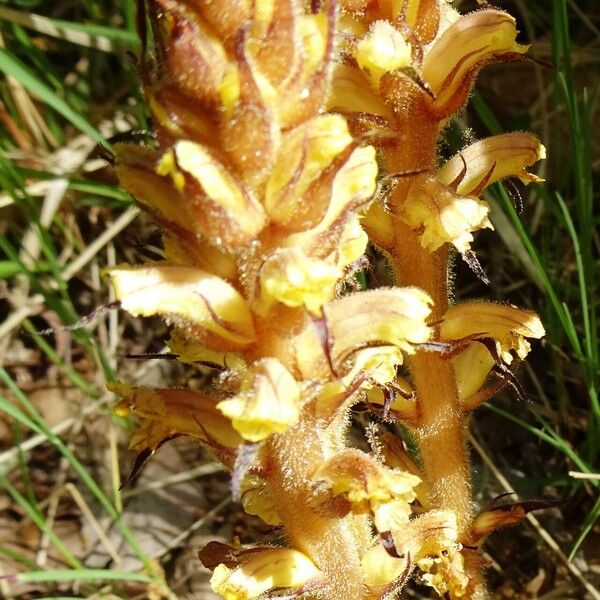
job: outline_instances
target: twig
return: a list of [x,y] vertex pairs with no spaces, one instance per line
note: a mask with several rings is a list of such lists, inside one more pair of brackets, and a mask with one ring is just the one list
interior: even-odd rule
[[89,522],[92,528],[114,562],[115,566],[121,565],[122,560],[117,551],[107,537],[93,513],[81,495],[78,489],[71,483],[67,483],[64,487],[65,490],[69,492],[80,509]]
[[211,519],[215,516],[231,502],[231,496],[229,495],[202,517],[192,524],[191,526],[176,537],[158,553],[153,556],[154,559],[160,559],[171,551],[179,546],[193,533],[202,527]]
[[68,281],[86,265],[86,264],[92,260],[97,253],[136,218],[140,211],[137,207],[130,207],[97,238],[72,262],[66,266],[62,273],[64,281]]
[[571,477],[575,479],[592,480],[600,480],[600,473],[588,473],[576,471],[569,471],[568,474]]
[[162,489],[168,486],[185,482],[200,477],[205,476],[224,471],[225,467],[219,463],[214,462],[209,464],[200,465],[192,469],[166,477],[160,480],[155,481],[145,486],[129,490],[122,493],[122,498],[127,499],[146,492]]

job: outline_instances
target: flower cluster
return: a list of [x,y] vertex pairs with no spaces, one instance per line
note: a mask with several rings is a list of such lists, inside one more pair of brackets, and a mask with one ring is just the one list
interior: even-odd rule
[[[424,583],[453,598],[476,598],[482,583],[463,545],[506,522],[480,516],[471,519],[467,467],[454,463],[435,428],[463,436],[461,416],[487,398],[498,386],[485,387],[491,373],[508,371],[513,351],[523,359],[530,348],[526,338],[540,338],[544,331],[536,315],[510,306],[480,302],[448,306],[446,259],[450,246],[472,261],[473,231],[490,226],[488,205],[479,197],[488,185],[505,177],[536,181],[525,169],[543,156],[543,147],[529,134],[515,133],[476,142],[442,165],[436,163],[436,142],[446,120],[464,104],[477,72],[487,61],[519,57],[527,48],[516,43],[514,19],[499,10],[482,10],[463,17],[439,0],[352,0],[306,5],[298,0],[204,2],[148,0],[147,7],[155,38],[155,61],[144,58],[140,69],[155,127],[155,145],[119,144],[116,168],[121,183],[162,228],[165,260],[138,266],[121,265],[106,271],[121,307],[136,316],[160,315],[173,326],[169,348],[183,363],[210,365],[221,372],[205,390],[155,389],[118,383],[111,388],[123,398],[114,410],[139,419],[130,447],[146,457],[171,438],[187,434],[209,448],[233,473],[236,493],[247,511],[282,529],[290,547],[243,547],[209,544],[200,557],[213,571],[212,588],[227,600],[255,599],[274,589],[289,588],[292,596],[313,595],[322,598],[385,598],[393,596],[417,567]],[[387,420],[400,420],[413,429],[422,454],[419,465],[389,432],[383,432],[369,453],[348,446],[349,411],[361,400]],[[397,286],[346,293],[369,239],[389,255]],[[446,500],[456,492],[460,502]],[[406,379],[397,372],[404,363]]]

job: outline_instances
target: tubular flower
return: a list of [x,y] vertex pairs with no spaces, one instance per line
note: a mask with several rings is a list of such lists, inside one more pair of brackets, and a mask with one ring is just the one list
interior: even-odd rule
[[517,33],[515,19],[503,11],[490,9],[471,13],[455,20],[434,43],[423,59],[422,76],[433,94],[432,107],[437,114],[446,113],[449,109],[456,110],[465,100],[474,77],[482,66],[487,62],[525,53],[529,47],[516,43],[515,38]]
[[422,183],[416,184],[407,197],[407,201],[400,215],[412,229],[422,232],[420,238],[422,246],[430,251],[434,251],[446,243],[451,243],[459,252],[463,253],[470,249],[470,244],[473,240],[472,232],[482,228],[493,228],[488,218],[489,208],[487,203],[472,197],[458,195],[448,188],[443,186],[434,178],[426,178]]
[[469,146],[442,166],[436,175],[417,179],[412,185],[406,201],[399,214],[412,229],[420,231],[420,239],[424,248],[434,251],[448,241],[462,254],[468,251],[473,240],[472,232],[484,228],[494,228],[488,218],[489,208],[487,203],[475,197],[482,193],[486,187],[495,182],[508,177],[516,177],[526,184],[540,179],[524,170],[545,156],[545,149],[534,136],[524,133],[512,133],[484,139]]
[[507,305],[484,302],[464,302],[449,308],[440,327],[440,337],[441,341],[474,340],[488,338],[492,338],[495,342],[498,354],[506,364],[510,364],[513,359],[511,351],[515,352],[519,358],[524,359],[531,349],[530,345],[526,338],[541,338],[545,334],[544,329],[539,318],[535,313]]
[[298,248],[286,248],[279,250],[268,258],[261,267],[260,276],[261,292],[266,301],[272,299],[291,307],[305,306],[312,313],[320,314],[322,305],[333,298],[336,284],[342,275],[341,269],[334,264],[307,256]]
[[296,588],[310,582],[317,581],[323,575],[316,566],[303,554],[295,550],[282,548],[270,548],[247,553],[241,560],[239,566],[232,568],[223,563],[219,564],[214,570],[211,582],[212,589],[226,600],[250,600],[258,597],[267,591],[276,588]]
[[[347,24],[349,37],[357,40],[351,50],[359,68],[364,72],[360,74],[344,65],[336,65],[333,77],[333,83],[328,102],[332,108],[349,112],[386,116],[387,110],[381,106],[381,101],[390,108],[401,111],[406,107],[406,101],[417,94],[424,110],[439,120],[457,111],[464,104],[477,72],[488,62],[513,58],[526,52],[528,48],[515,42],[517,32],[514,18],[500,10],[488,9],[461,16],[446,10],[452,20],[444,31],[438,30],[440,6],[432,2],[409,2],[408,12],[395,2],[385,4],[380,3],[382,20],[374,21],[367,32],[362,34],[352,30],[353,19],[342,20],[342,27]],[[362,97],[365,86],[361,75],[372,83],[376,91],[370,101]],[[349,84],[362,90],[357,96],[342,92]],[[425,24],[416,14],[420,10],[429,16]],[[362,11],[364,6],[350,5],[348,11]],[[418,41],[419,52],[413,48],[411,40]],[[430,44],[424,49],[422,43]],[[399,29],[396,23],[403,23]]]
[[512,351],[521,359],[525,358],[531,348],[527,338],[542,338],[545,330],[535,313],[510,306],[484,302],[466,302],[452,307],[448,310],[440,327],[440,339],[459,343],[459,352],[451,359],[456,380],[458,395],[462,408],[467,411],[475,408],[497,390],[498,386],[483,387],[485,382],[495,365],[500,363],[501,373],[507,373],[503,364],[511,364],[513,360]]
[[240,392],[232,398],[220,402],[217,407],[223,414],[231,419],[233,426],[245,440],[252,442],[261,441],[273,433],[284,431],[289,426],[297,421],[300,410],[300,389],[292,374],[276,358],[267,358],[253,364],[244,377]]
[[[415,345],[426,342],[431,335],[431,329],[425,322],[431,311],[430,307],[431,301],[429,297],[418,289],[406,288],[391,288],[368,291],[351,295],[331,301],[323,306],[323,318],[312,327],[304,331],[297,342],[296,359],[299,367],[306,377],[328,371],[332,368],[336,373],[340,370],[347,372],[352,371],[352,361],[346,366],[346,361],[367,347],[384,347],[394,346],[403,352],[412,353]],[[400,360],[401,354],[394,353],[394,360]]]
[[230,422],[217,409],[215,399],[208,394],[184,389],[159,389],[144,387],[137,387],[122,383],[109,385],[110,390],[123,398],[115,408],[115,414],[122,416],[133,414],[139,419],[140,425],[130,440],[130,448],[138,452],[148,449],[154,451],[166,440],[174,435],[187,435],[193,437],[210,446],[236,448],[242,440],[232,427]]
[[124,309],[136,316],[161,315],[185,326],[194,328],[214,342],[215,346],[230,349],[239,349],[253,342],[255,333],[252,315],[244,298],[233,286],[216,276],[197,269],[159,263],[151,265],[136,267],[116,267],[105,271],[114,288],[116,298]]
[[527,172],[526,168],[545,158],[545,148],[536,137],[530,134],[517,132],[513,133],[498,135],[478,141],[463,149],[440,168],[438,174],[438,179],[443,185],[452,186],[460,196],[475,194],[479,195],[486,187],[497,181],[510,177],[516,177],[524,183],[537,182],[541,181],[536,175]]
[[[469,579],[465,573],[463,559],[460,553],[461,547],[457,540],[458,536],[456,517],[451,512],[433,510],[404,524],[402,528],[391,531],[395,552],[390,553],[382,544],[375,545],[363,557],[361,564],[366,576],[366,583],[383,597],[387,587],[414,565],[421,571],[421,580],[442,596],[448,591],[452,591],[452,597],[463,597],[469,584]],[[395,556],[400,548],[404,554]]]
[[373,513],[375,528],[382,533],[401,527],[407,522],[411,512],[410,504],[415,498],[413,488],[421,482],[417,476],[401,471],[395,471],[384,466],[362,452],[355,450],[347,450],[334,456],[322,465],[313,478],[320,494],[324,494],[330,502],[341,501],[347,503],[349,510],[355,513]]

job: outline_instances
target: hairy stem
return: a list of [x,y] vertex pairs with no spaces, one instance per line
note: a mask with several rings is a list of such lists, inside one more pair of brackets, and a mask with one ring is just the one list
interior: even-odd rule
[[[428,484],[431,490],[431,504],[437,508],[448,509],[456,513],[461,534],[465,533],[471,518],[471,491],[468,459],[466,450],[464,416],[458,404],[458,394],[452,366],[447,359],[434,353],[419,351],[408,361],[419,402],[420,421],[416,434]],[[397,283],[404,286],[416,286],[427,292],[435,302],[430,319],[434,322],[441,320],[448,306],[448,251],[443,247],[433,253],[422,247],[419,236],[396,217],[394,221],[395,243],[392,259]],[[435,168],[439,124],[416,106],[414,111],[407,111],[413,118],[409,121],[400,117],[397,121],[398,138],[403,141],[398,150],[389,152],[388,167],[392,172],[407,172]],[[408,177],[401,180],[390,200],[392,214],[407,201],[412,178]]]
[[[419,411],[419,422],[415,432],[430,493],[429,501],[433,507],[452,511],[456,514],[460,540],[468,544],[469,528],[472,519],[470,470],[466,441],[466,427],[464,414],[459,405],[457,388],[452,365],[448,359],[433,352],[418,351],[408,361],[416,392]],[[447,308],[449,295],[448,282],[449,258],[446,246],[432,252],[422,247],[419,236],[398,218],[394,218],[395,244],[392,254],[392,262],[396,281],[399,285],[420,287],[430,295],[434,303],[431,319],[434,323],[442,319]],[[413,118],[420,111],[414,110],[411,121],[397,119],[398,138],[403,142],[397,151],[388,154],[388,167],[391,172],[403,173],[435,168],[439,122],[425,118]],[[471,582],[466,599],[479,600],[487,597],[480,565],[466,556],[465,566]],[[412,176],[401,180],[390,200],[392,214],[407,201]]]
[[274,436],[269,441],[269,485],[273,500],[284,525],[284,530],[292,546],[306,554],[325,574],[325,588],[319,590],[319,597],[334,600],[345,598],[359,600],[366,597],[366,590],[362,582],[360,560],[368,539],[361,536],[355,520],[350,516],[344,518],[324,516],[312,507],[314,494],[311,484],[311,475],[324,462],[323,441],[319,433],[319,426],[306,409],[299,422],[281,435]]

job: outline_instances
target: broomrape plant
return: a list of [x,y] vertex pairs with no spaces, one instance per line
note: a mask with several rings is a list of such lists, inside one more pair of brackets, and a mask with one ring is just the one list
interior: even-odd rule
[[[117,414],[136,416],[139,424],[130,444],[144,458],[173,437],[187,434],[208,447],[232,472],[232,491],[248,512],[281,529],[288,547],[209,544],[199,555],[213,572],[211,587],[226,600],[268,597],[272,590],[286,587],[289,598],[380,599],[396,596],[412,574],[447,598],[486,598],[479,547],[490,531],[518,520],[532,504],[495,506],[477,514],[472,503],[466,436],[468,414],[511,379],[510,362],[529,353],[529,339],[545,334],[537,315],[502,303],[449,301],[449,257],[458,252],[480,276],[485,277],[471,248],[475,230],[492,227],[482,192],[493,182],[512,176],[527,184],[538,179],[525,170],[545,155],[543,146],[531,134],[514,133],[477,141],[440,165],[436,146],[446,123],[465,103],[477,73],[487,62],[520,58],[528,49],[516,42],[515,20],[505,12],[487,8],[461,16],[443,0],[346,0],[307,4],[294,0],[148,0],[146,8],[154,40],[154,60],[143,57],[140,70],[156,133],[155,145],[118,144],[116,169],[121,182],[163,230],[165,261],[109,269],[107,274],[123,309],[137,316],[162,315],[173,326],[169,346],[182,362],[210,364],[221,373],[204,389],[154,389],[117,383]],[[370,432],[371,453],[348,446],[349,415],[359,402],[385,421],[403,424],[417,442],[418,456],[412,458],[391,431]],[[369,240],[388,258],[395,285],[357,292],[353,281]]]

